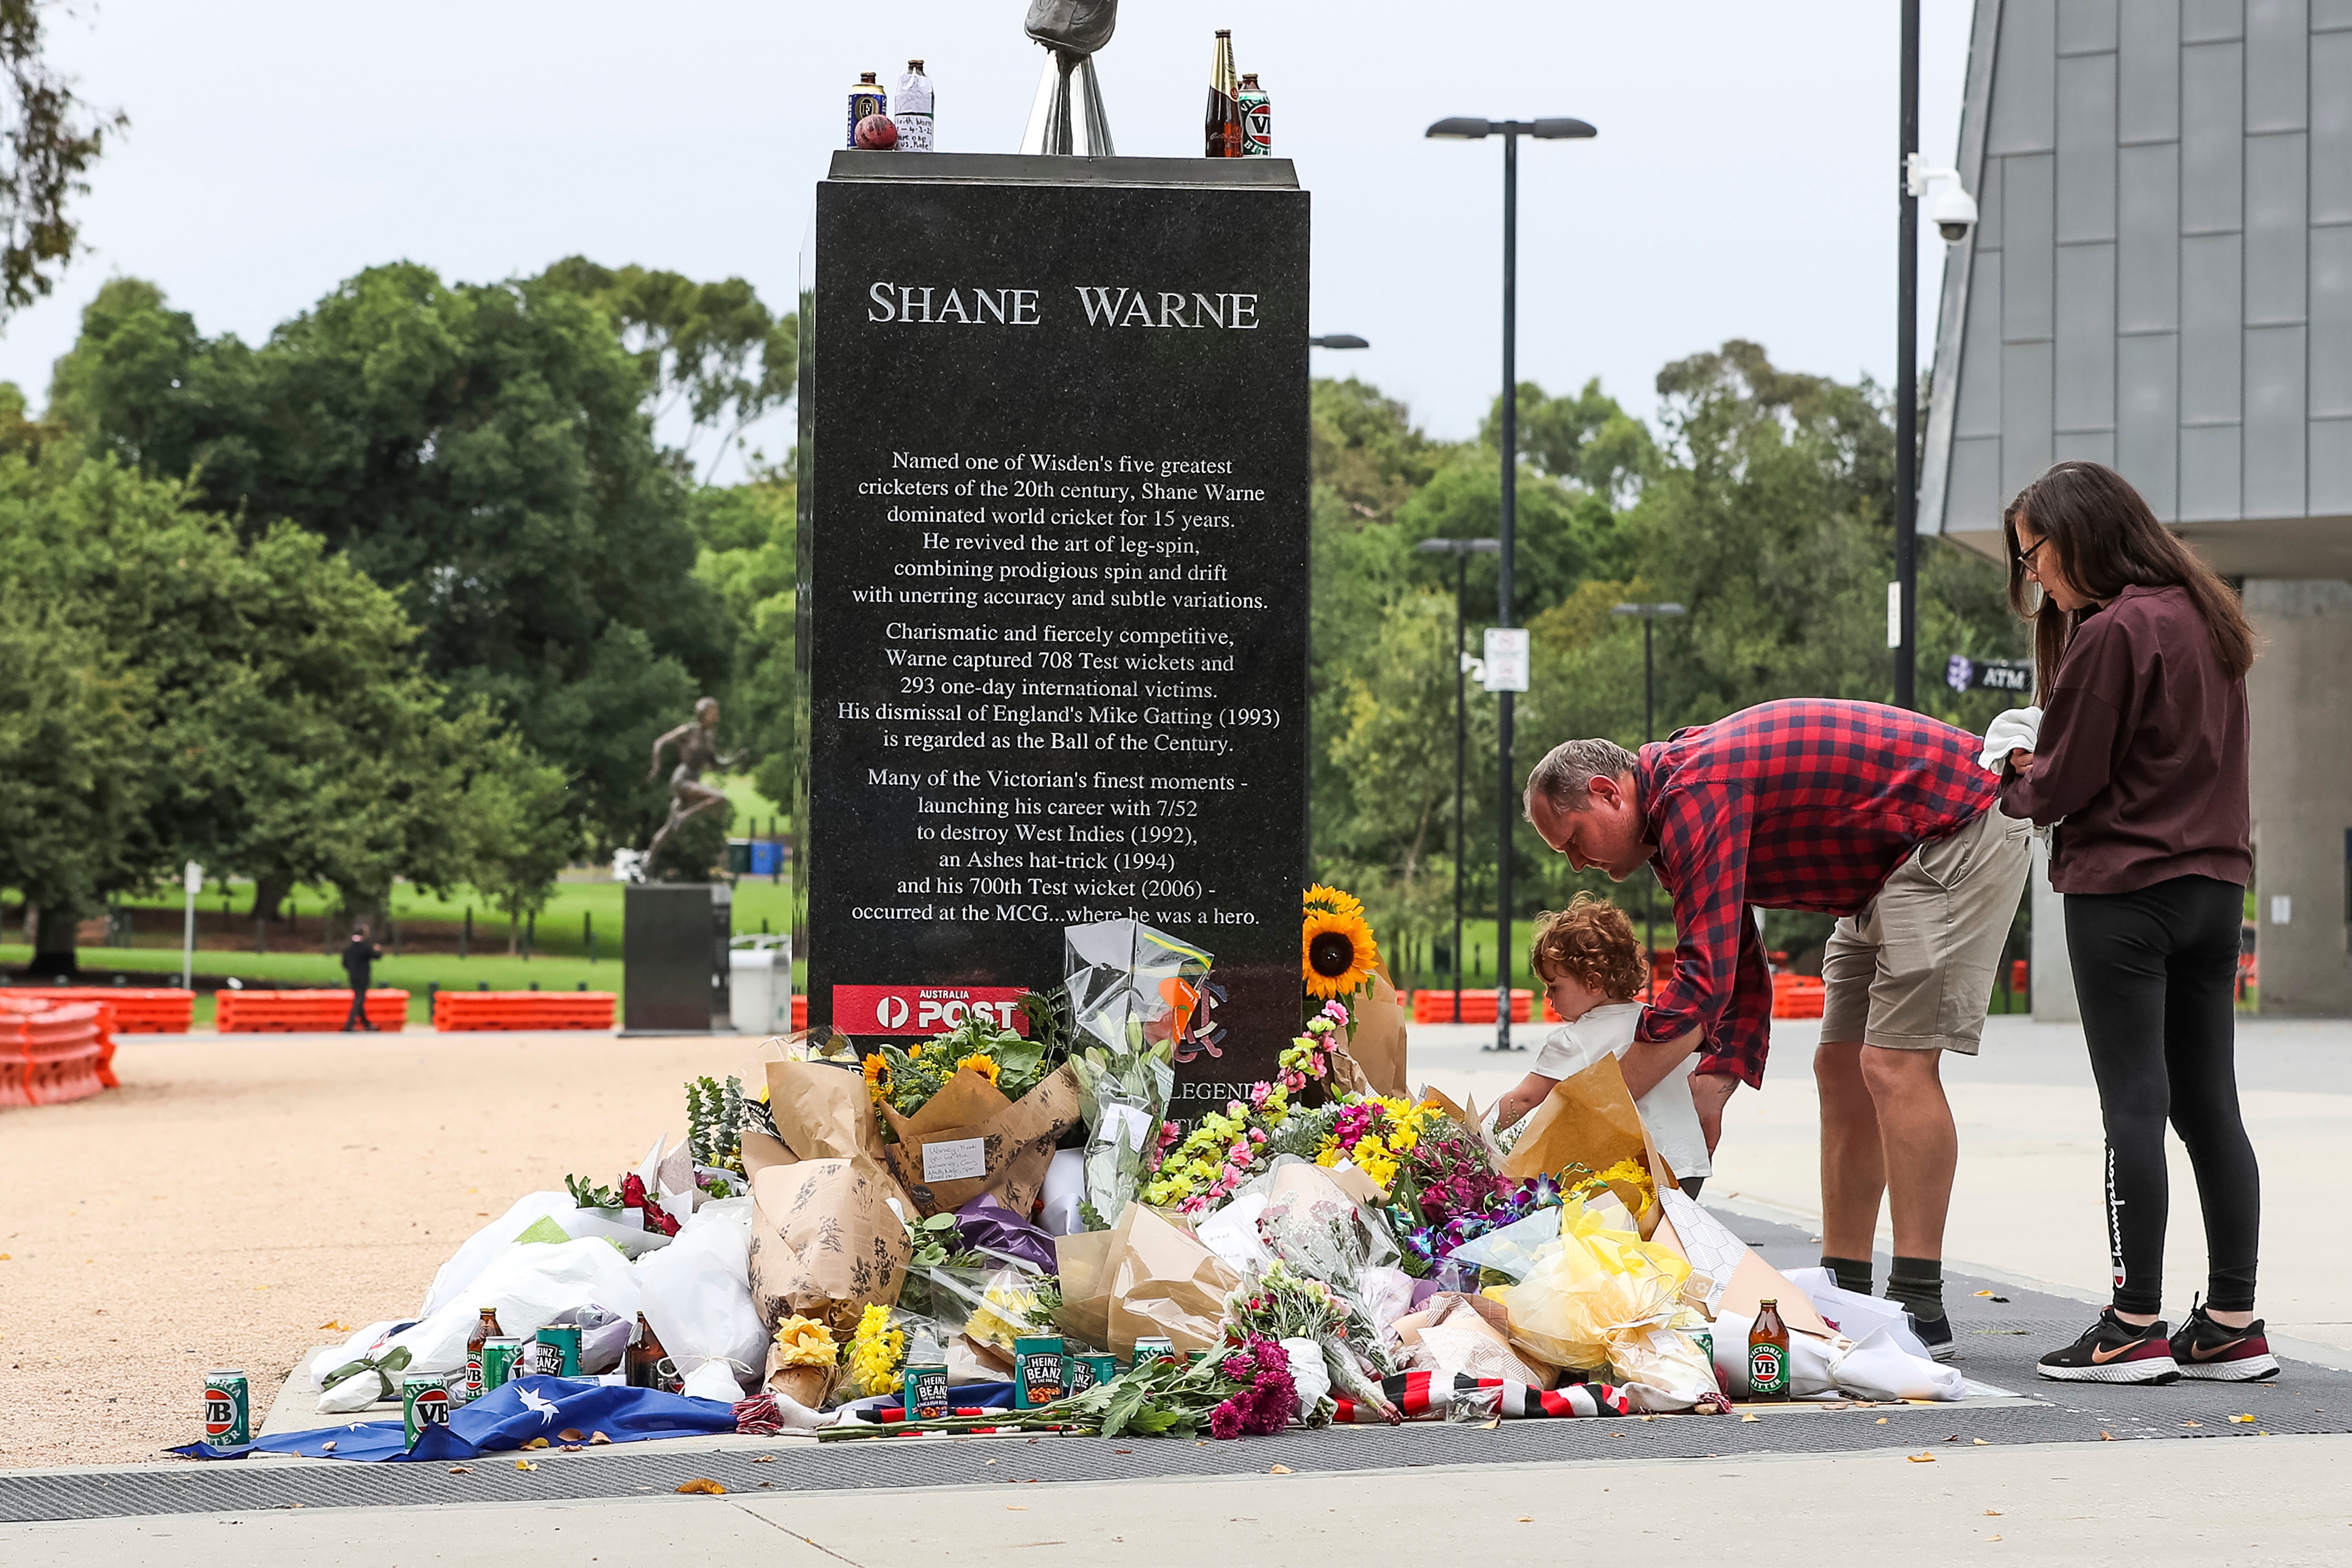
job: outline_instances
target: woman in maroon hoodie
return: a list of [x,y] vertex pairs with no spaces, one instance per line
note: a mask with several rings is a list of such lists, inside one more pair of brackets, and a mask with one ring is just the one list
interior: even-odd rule
[[[2042,1376],[2070,1381],[2168,1383],[2180,1376],[2246,1382],[2278,1373],[2253,1308],[2259,1227],[2259,1171],[2241,1117],[2233,1060],[2233,990],[2245,888],[2251,871],[2246,675],[2255,641],[2232,591],[2165,528],[2129,483],[2105,465],[2058,464],[2021,492],[2006,511],[2012,606],[2034,620],[2041,727],[2032,748],[2011,752],[2000,803],[2009,814],[2054,828],[2050,862],[2053,887],[2064,895],[2066,937],[2105,1130],[2113,1303],[2075,1343],[2041,1357]],[[2183,1139],[2196,1176],[2209,1249],[2208,1298],[2168,1339],[2158,1315],[2168,1197],[2164,1130],[2168,1118]]]

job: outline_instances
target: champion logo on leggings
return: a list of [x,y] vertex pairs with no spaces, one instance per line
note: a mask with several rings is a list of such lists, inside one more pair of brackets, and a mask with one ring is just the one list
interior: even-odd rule
[[2116,1157],[2113,1145],[2106,1147],[2105,1178],[2109,1224],[2113,1289],[2120,1291],[2126,1285],[2126,1270],[2121,1230],[2120,1211],[2125,1202],[2116,1192]]

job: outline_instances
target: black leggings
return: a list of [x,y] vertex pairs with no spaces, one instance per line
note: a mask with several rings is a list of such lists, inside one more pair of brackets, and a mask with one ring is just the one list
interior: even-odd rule
[[2210,878],[2186,875],[2124,894],[2065,895],[2065,928],[2074,979],[2105,1128],[2107,1198],[2115,1307],[2126,1312],[2159,1313],[2168,1197],[2164,1131],[2168,1118],[2185,1144],[2198,1186],[2209,1252],[2208,1306],[2223,1312],[2252,1310],[2259,1240],[2259,1171],[2240,1113],[2233,1058],[2233,990],[2242,915],[2243,888]]

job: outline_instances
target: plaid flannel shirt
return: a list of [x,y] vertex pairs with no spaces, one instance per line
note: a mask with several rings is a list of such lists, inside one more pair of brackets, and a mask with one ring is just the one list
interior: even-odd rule
[[1919,844],[1956,832],[1994,802],[2000,779],[1978,765],[1979,737],[1942,722],[1892,706],[1849,701],[1802,699],[1763,704],[1642,747],[1635,777],[1648,838],[1658,846],[1652,865],[1672,898],[1678,939],[1674,977],[1657,992],[1636,1033],[1641,1041],[1670,1041],[1696,1029],[1705,1030],[1696,1071],[1731,1075],[1759,1088],[1769,1040],[1772,992],[1769,966],[1749,906],[1858,915]]

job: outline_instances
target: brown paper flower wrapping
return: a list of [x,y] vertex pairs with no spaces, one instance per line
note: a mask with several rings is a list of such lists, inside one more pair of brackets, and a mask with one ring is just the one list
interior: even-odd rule
[[1224,1298],[1240,1284],[1240,1277],[1182,1227],[1149,1208],[1130,1203],[1109,1231],[1081,1232],[1055,1239],[1064,1308],[1056,1320],[1070,1334],[1124,1357],[1131,1356],[1138,1336],[1166,1336],[1179,1352],[1209,1351],[1220,1343]]
[[903,1226],[886,1200],[904,1197],[887,1171],[861,1160],[806,1159],[763,1168],[751,1178],[756,1207],[750,1251],[753,1301],[763,1323],[772,1333],[781,1319],[796,1313],[824,1322],[839,1343],[847,1343],[866,1306],[896,1304],[911,1254]]
[[[1573,1164],[1601,1173],[1626,1159],[1647,1170],[1660,1191],[1676,1184],[1655,1150],[1626,1085],[1618,1059],[1611,1054],[1558,1083],[1541,1105],[1529,1113],[1528,1124],[1501,1167],[1504,1175],[1517,1180],[1561,1172]],[[1638,1192],[1619,1193],[1637,1217],[1643,1238],[1648,1238],[1664,1212],[1661,1205],[1652,1203],[1643,1210]]]
[[[881,1146],[890,1171],[906,1188],[922,1217],[951,1211],[984,1193],[1024,1218],[1032,1212],[1058,1139],[1081,1115],[1076,1079],[1066,1064],[1047,1076],[1017,1102],[1008,1099],[985,1074],[971,1069],[961,1070],[910,1117],[884,1103],[881,1109],[898,1141]],[[975,1176],[927,1180],[927,1147],[971,1140],[982,1143],[982,1173]]]

